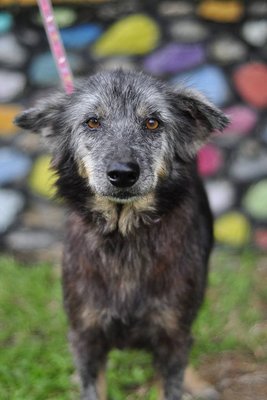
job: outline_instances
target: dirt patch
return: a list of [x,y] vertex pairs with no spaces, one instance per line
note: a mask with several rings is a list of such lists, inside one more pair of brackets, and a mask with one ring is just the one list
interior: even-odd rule
[[220,400],[267,400],[267,363],[257,362],[252,357],[237,353],[228,353],[212,358],[208,356],[197,370],[202,378],[214,385],[220,394]]

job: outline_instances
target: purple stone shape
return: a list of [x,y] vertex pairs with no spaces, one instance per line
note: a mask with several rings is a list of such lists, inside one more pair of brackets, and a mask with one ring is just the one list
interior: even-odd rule
[[152,54],[147,57],[144,61],[144,66],[145,70],[153,74],[158,75],[166,73],[174,73],[186,70],[202,63],[205,59],[205,50],[202,44],[197,44],[177,44],[173,43],[166,46],[156,51]]

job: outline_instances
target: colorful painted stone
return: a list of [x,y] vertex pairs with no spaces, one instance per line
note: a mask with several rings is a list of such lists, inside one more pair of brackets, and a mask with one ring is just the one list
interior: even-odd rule
[[211,57],[217,62],[221,64],[228,64],[239,61],[245,58],[248,52],[246,46],[239,40],[234,37],[227,35],[229,36],[224,36],[216,39],[210,43],[208,50]]
[[109,2],[102,0],[103,4],[95,9],[96,14],[97,18],[98,19],[102,21],[108,21],[108,22],[112,21],[117,20],[121,17],[127,15],[134,14],[140,11],[140,8],[136,1],[127,0],[123,1],[124,2],[120,1],[109,0]]
[[8,228],[14,223],[16,219],[18,214],[20,213],[23,208],[25,203],[24,198],[20,193],[13,190],[7,189],[0,189],[0,234],[5,233]]
[[82,49],[87,45],[94,41],[100,36],[102,32],[102,28],[99,24],[95,24],[85,24],[63,29],[61,31],[61,35],[64,45],[69,49]]
[[12,100],[22,93],[23,89],[25,88],[26,80],[25,76],[22,73],[5,70],[1,69],[3,70],[0,70],[0,102],[8,102]]
[[262,108],[267,106],[267,65],[259,62],[253,62],[241,66],[234,72],[233,78],[236,88],[242,98],[249,103],[255,107]]
[[218,217],[216,221],[215,220],[214,232],[216,240],[220,243],[225,244],[236,247],[244,246],[248,242],[250,235],[250,225],[248,221],[244,215],[236,211],[233,211]]
[[66,216],[65,210],[61,206],[57,206],[51,202],[36,202],[31,208],[26,210],[21,216],[21,221],[23,226],[29,229],[36,229],[40,228],[58,231],[62,230]]
[[267,171],[267,153],[265,149],[258,146],[254,151],[247,155],[242,154],[242,146],[241,148],[235,157],[234,160],[229,169],[230,175],[233,178],[241,182],[251,181],[252,180],[257,179],[265,175]]
[[8,32],[11,28],[13,24],[13,16],[8,12],[3,11],[1,12],[0,13],[0,34]]
[[255,0],[249,4],[248,5],[248,13],[253,17],[260,17],[267,16],[267,5],[266,0],[258,0],[260,1]]
[[242,34],[245,40],[250,44],[254,46],[259,47],[264,46],[267,42],[267,21],[264,19],[265,20],[248,21],[243,24],[242,30]]
[[208,181],[205,185],[210,204],[212,210],[215,215],[217,215],[227,210],[233,206],[235,201],[236,195],[233,185],[229,182],[225,180],[218,180],[214,181]]
[[54,196],[55,192],[54,184],[56,180],[55,173],[50,169],[50,165],[51,157],[47,155],[42,155],[36,160],[33,166],[29,180],[29,185],[32,190],[36,193],[42,196],[50,198],[50,197]]
[[115,57],[109,57],[100,61],[98,64],[98,69],[105,70],[116,70],[114,69],[132,70],[136,69],[136,65],[132,60],[127,57],[122,56],[119,56]]
[[223,136],[229,135],[234,136],[240,136],[247,135],[255,126],[257,122],[257,113],[249,107],[242,105],[235,105],[224,109],[225,114],[229,117],[230,121],[229,126],[224,129],[222,137]]
[[223,163],[223,157],[222,153],[220,149],[214,145],[210,144],[209,144],[205,146],[198,152],[198,170],[200,174],[201,175],[205,177],[211,176],[217,173],[220,168],[222,167]]
[[199,44],[192,45],[184,44],[171,44],[155,52],[149,56],[144,60],[144,69],[153,74],[158,75],[166,73],[173,73],[185,70],[193,67],[203,62],[205,58],[205,51],[203,46]]
[[[32,83],[37,85],[44,86],[51,86],[57,84],[59,81],[59,77],[55,63],[53,57],[49,51],[40,55],[35,58],[32,63],[29,70],[29,76]],[[74,73],[78,73],[83,67],[83,61],[80,55],[73,54],[68,54],[68,58],[71,68]]]
[[259,249],[266,251],[267,249],[267,229],[261,228],[259,228],[255,230],[253,237],[253,241]]
[[247,192],[244,198],[242,203],[245,210],[254,218],[259,220],[263,219],[267,220],[267,179],[263,179],[250,187]]
[[232,0],[228,1],[218,0],[202,0],[198,8],[198,14],[203,18],[214,21],[224,23],[229,23],[238,22],[241,18],[244,12],[244,5],[239,1]]
[[31,155],[37,154],[40,150],[40,136],[36,134],[32,133],[26,132],[21,131],[18,135],[15,136],[14,141],[14,145],[20,150],[24,153],[28,153],[26,154]]
[[171,17],[185,16],[194,12],[194,5],[186,1],[174,1],[176,2],[170,1],[164,1],[160,3],[159,8],[159,13],[164,16]]
[[13,251],[17,251],[21,252],[28,251],[34,251],[34,250],[46,248],[54,244],[56,239],[55,234],[40,229],[36,230],[19,229],[9,234],[6,239],[6,242],[9,248]]
[[145,54],[153,50],[158,44],[160,36],[160,31],[158,26],[154,20],[147,16],[142,14],[136,14],[125,17],[111,26],[93,46],[93,54],[98,57],[114,55],[124,55]]
[[197,21],[192,19],[187,20],[186,18],[186,20],[182,20],[176,21],[169,26],[170,33],[173,39],[183,43],[190,43],[199,42],[205,40],[208,36],[209,32],[207,28],[204,25]]
[[260,134],[262,140],[267,144],[267,123],[265,123],[265,126],[264,124],[263,128],[261,132],[261,136]]
[[10,147],[2,147],[0,150],[0,185],[10,184],[10,183],[19,181],[25,178],[28,174],[31,167],[31,160],[25,155],[21,153]]
[[18,113],[22,111],[22,109],[20,106],[13,104],[4,104],[0,105],[0,137],[16,133],[19,129],[14,125],[13,121],[15,117]]
[[245,158],[241,156],[235,159],[233,163],[230,168],[230,175],[234,178],[241,182],[251,181],[252,180],[260,177],[266,174],[267,168],[267,154],[263,149],[261,153],[250,158]]
[[212,101],[217,105],[221,106],[228,101],[231,95],[229,87],[223,72],[220,68],[213,65],[207,65],[196,69],[196,70],[178,75],[171,81],[174,83],[183,84],[183,85],[197,89],[205,95]]
[[42,32],[37,31],[32,28],[25,27],[24,29],[20,31],[19,39],[20,43],[30,47],[37,46],[41,41],[43,37]]
[[10,66],[14,67],[18,67],[22,66],[25,62],[26,60],[27,54],[26,50],[19,45],[14,35],[10,34],[6,34],[8,35],[1,36],[0,39],[0,58],[1,62]]
[[[76,21],[77,15],[74,9],[69,8],[65,7],[54,7],[54,14],[58,27],[61,28],[69,27],[71,25]],[[38,24],[39,25],[43,26],[43,22],[39,12],[37,13],[34,18],[34,22]]]

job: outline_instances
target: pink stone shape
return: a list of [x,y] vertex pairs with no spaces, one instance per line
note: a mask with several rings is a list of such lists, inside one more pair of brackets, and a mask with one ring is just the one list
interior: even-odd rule
[[201,175],[205,177],[211,176],[216,174],[222,166],[223,164],[223,155],[221,151],[215,146],[210,144],[208,144],[199,151],[197,160],[198,162],[198,170],[200,174]]
[[260,229],[260,228],[256,230],[254,234],[254,242],[258,248],[259,248],[266,251],[267,249],[267,229]]
[[250,108],[245,106],[239,105],[235,105],[224,110],[225,114],[230,117],[230,125],[223,131],[223,135],[235,135],[242,136],[248,134],[253,129],[256,124],[257,120],[257,113]]
[[233,75],[233,79],[237,90],[242,98],[254,107],[263,108],[267,106],[267,64],[262,63],[258,62],[253,62],[251,63],[245,64],[238,68]]

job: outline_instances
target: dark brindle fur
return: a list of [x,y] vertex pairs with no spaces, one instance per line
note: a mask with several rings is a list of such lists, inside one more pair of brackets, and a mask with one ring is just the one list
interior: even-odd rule
[[[98,74],[79,84],[72,96],[57,95],[18,116],[15,122],[21,127],[42,133],[49,143],[53,157],[53,167],[58,174],[57,184],[59,195],[65,199],[71,210],[67,227],[63,266],[63,280],[64,302],[70,324],[70,339],[82,384],[82,398],[88,400],[104,399],[97,381],[103,370],[108,352],[113,348],[135,347],[149,350],[154,356],[155,366],[162,378],[165,400],[181,400],[183,375],[191,343],[190,328],[202,302],[206,284],[207,264],[212,244],[212,220],[206,196],[196,171],[195,156],[197,151],[215,129],[221,130],[227,123],[226,117],[203,97],[191,90],[171,88],[167,85],[141,73],[128,73],[117,71]],[[147,126],[147,120],[158,123],[158,127],[151,129]],[[119,169],[130,167],[126,174]],[[126,183],[117,182],[122,176]],[[88,121],[93,121],[93,127],[88,126]]]

